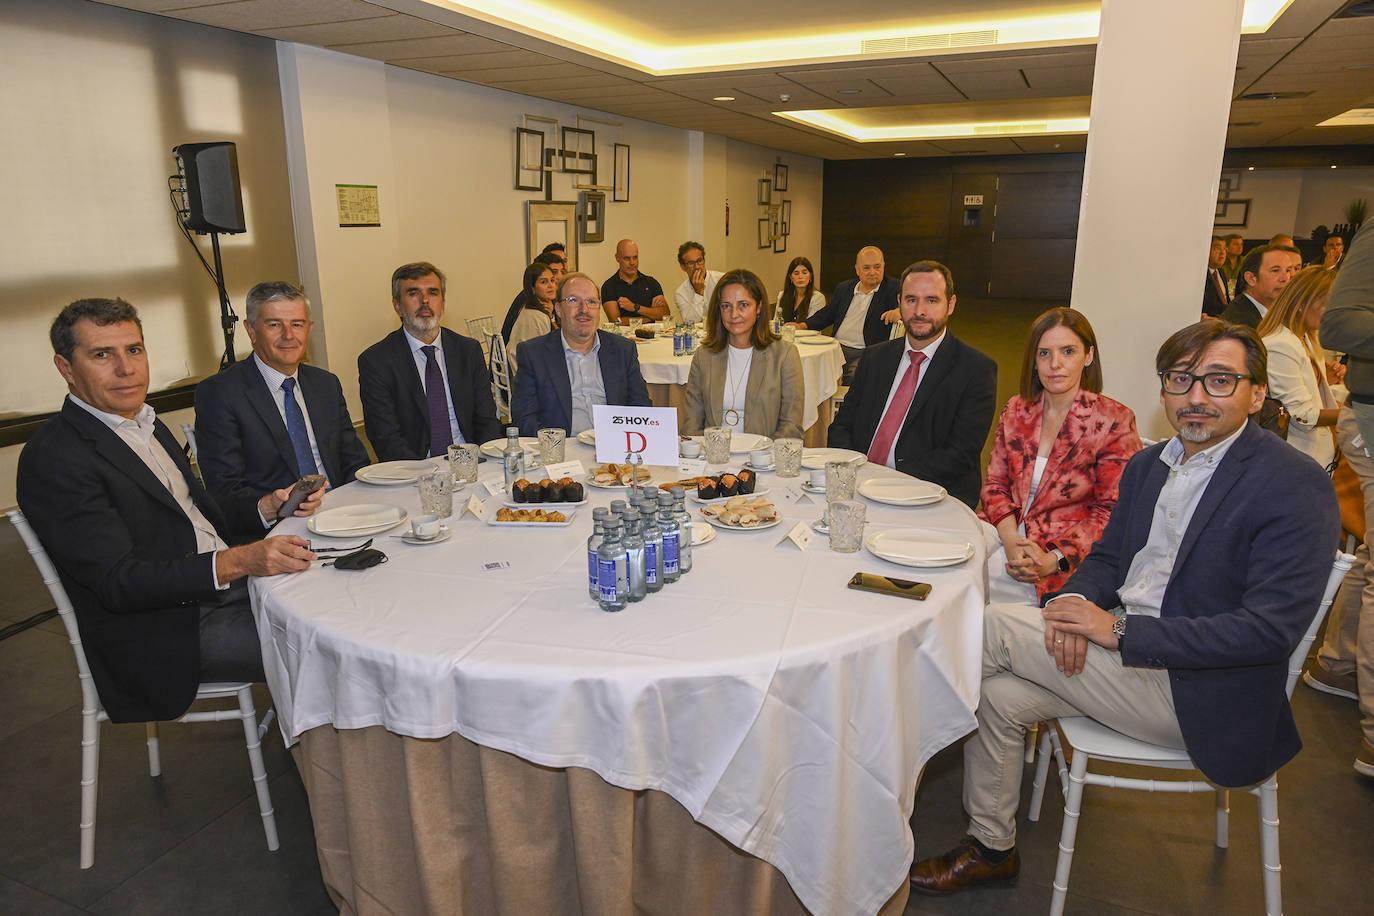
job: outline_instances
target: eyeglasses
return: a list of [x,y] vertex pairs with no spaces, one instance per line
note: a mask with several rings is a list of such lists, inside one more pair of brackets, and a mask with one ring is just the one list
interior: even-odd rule
[[1167,394],[1177,396],[1189,394],[1195,384],[1201,382],[1206,393],[1214,397],[1229,397],[1234,393],[1240,380],[1254,378],[1249,375],[1225,372],[1217,372],[1202,374],[1196,374],[1185,371],[1166,371],[1159,373],[1163,392]]
[[577,308],[584,307],[592,309],[598,309],[601,305],[601,300],[593,297],[584,299],[573,296],[568,296],[558,300],[562,304],[572,308]]
[[703,258],[692,260],[685,260],[681,262],[685,268],[693,270],[705,265],[705,261],[704,256]]

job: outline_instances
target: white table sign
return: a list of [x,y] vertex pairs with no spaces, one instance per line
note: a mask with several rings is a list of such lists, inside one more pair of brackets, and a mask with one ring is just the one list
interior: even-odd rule
[[597,462],[624,463],[629,453],[638,454],[645,465],[677,467],[679,463],[678,411],[674,408],[630,407],[606,405],[594,405],[593,412]]
[[480,520],[484,518],[485,512],[485,503],[475,494],[471,494],[466,505],[467,510],[476,518]]
[[[509,495],[505,493],[504,478],[500,479],[491,479],[483,481],[483,485],[491,495],[496,496]],[[470,499],[475,499],[478,497],[474,496]]]
[[576,460],[550,464],[544,468],[544,476],[556,481],[564,477],[568,477],[574,480],[580,480],[586,476],[586,471],[581,461]]
[[703,458],[694,459],[682,458],[679,464],[679,473],[685,477],[697,477],[705,475],[707,466],[707,461]]
[[776,546],[780,547],[790,543],[803,551],[807,549],[812,537],[812,531],[806,523],[798,522]]

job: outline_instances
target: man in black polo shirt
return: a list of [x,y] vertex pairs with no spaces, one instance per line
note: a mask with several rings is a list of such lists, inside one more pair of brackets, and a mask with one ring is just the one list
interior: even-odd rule
[[654,278],[639,272],[639,252],[636,243],[629,239],[622,239],[617,243],[615,257],[619,266],[618,272],[602,283],[601,294],[603,308],[610,319],[622,322],[634,317],[656,320],[668,317],[669,309],[660,283]]

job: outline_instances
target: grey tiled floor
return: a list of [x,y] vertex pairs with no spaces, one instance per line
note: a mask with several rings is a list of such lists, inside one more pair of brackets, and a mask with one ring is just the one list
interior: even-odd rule
[[[0,642],[0,914],[306,914],[334,912],[320,880],[306,797],[292,761],[275,731],[263,745],[282,844],[276,853],[266,851],[238,723],[162,727],[163,776],[149,779],[141,726],[103,726],[96,863],[89,872],[78,869],[79,697],[70,650],[57,620]],[[1263,912],[1254,798],[1233,796],[1230,849],[1214,849],[1210,796],[1151,795],[1088,788],[1080,826],[1068,910],[1087,914],[1222,914]],[[1374,781],[1362,780],[1350,768],[1358,726],[1355,704],[1299,688],[1294,701],[1307,748],[1281,775],[1283,885],[1287,912],[1369,913],[1367,878],[1374,856]],[[1063,802],[1057,788],[1049,788],[1041,823],[1020,822],[1023,875],[1013,888],[980,890],[941,899],[913,896],[907,914],[1037,913],[1047,911]],[[962,835],[960,752],[952,747],[932,761],[923,777],[914,819],[918,858],[942,852]],[[51,605],[8,524],[0,523],[0,627]],[[260,710],[269,703],[265,692],[258,692]]]

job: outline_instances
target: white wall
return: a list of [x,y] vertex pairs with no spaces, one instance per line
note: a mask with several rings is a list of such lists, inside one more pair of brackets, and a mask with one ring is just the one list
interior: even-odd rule
[[1242,228],[1216,228],[1218,234],[1237,232],[1254,239],[1267,238],[1280,233],[1289,233],[1300,239],[1310,238],[1313,229],[1321,224],[1330,228],[1345,221],[1345,210],[1350,201],[1359,197],[1374,201],[1374,168],[1313,168],[1309,169],[1270,169],[1242,170],[1241,187],[1231,196],[1251,199],[1248,225]]
[[[792,218],[786,253],[774,253],[772,248],[759,249],[757,238],[757,220],[766,214],[766,208],[757,204],[757,182],[759,178],[772,175],[778,152],[732,140],[726,140],[726,193],[731,205],[731,232],[725,249],[728,267],[746,267],[762,277],[770,299],[775,298],[783,283],[787,265],[796,256],[806,256],[812,261],[819,282],[821,242],[820,207],[823,163],[819,160],[784,155],[781,160],[788,165],[788,190],[781,196],[792,201]],[[723,266],[717,260],[715,266],[719,270]]]

